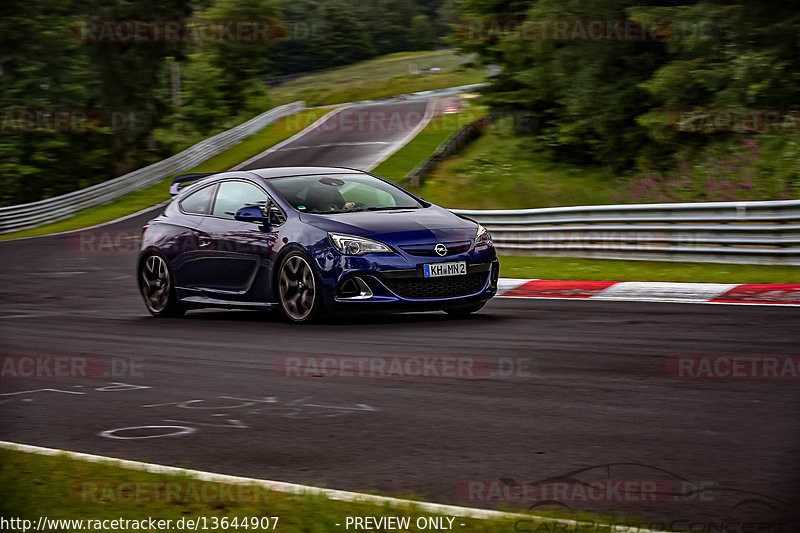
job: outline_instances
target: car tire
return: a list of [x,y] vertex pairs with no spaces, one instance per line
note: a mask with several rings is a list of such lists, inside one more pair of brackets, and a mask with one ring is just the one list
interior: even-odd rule
[[177,299],[173,277],[165,259],[161,255],[152,254],[145,257],[140,263],[138,277],[140,289],[146,307],[153,316],[160,317],[181,317],[186,310]]
[[480,310],[485,306],[486,302],[480,302],[482,303],[464,306],[454,307],[445,309],[445,312],[452,316],[467,316]]
[[281,260],[277,275],[277,296],[284,315],[288,320],[297,323],[308,323],[319,317],[322,309],[322,284],[312,265],[312,260],[304,251],[294,250],[285,255]]

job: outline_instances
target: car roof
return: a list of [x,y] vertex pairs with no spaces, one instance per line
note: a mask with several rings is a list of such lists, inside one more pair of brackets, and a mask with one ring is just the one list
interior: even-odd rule
[[340,174],[365,173],[361,170],[339,167],[323,167],[306,166],[302,167],[274,167],[258,169],[249,169],[247,171],[263,179],[268,179],[280,177],[299,176],[307,176],[325,174]]

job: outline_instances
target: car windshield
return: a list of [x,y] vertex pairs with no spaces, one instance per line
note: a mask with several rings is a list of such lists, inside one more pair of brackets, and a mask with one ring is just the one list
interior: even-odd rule
[[367,174],[332,174],[328,175],[296,176],[270,179],[270,183],[287,202],[299,211],[318,214],[421,208],[423,205],[413,197],[388,183]]

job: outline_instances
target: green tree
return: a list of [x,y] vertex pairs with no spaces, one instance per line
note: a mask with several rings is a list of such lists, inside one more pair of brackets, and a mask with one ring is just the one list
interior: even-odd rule
[[23,112],[73,111],[76,118],[94,106],[97,93],[87,81],[91,79],[89,60],[81,43],[69,37],[68,27],[76,7],[69,1],[54,3],[50,9],[42,10],[33,3],[20,0],[9,0],[4,5],[4,14],[0,21],[0,204],[24,203],[55,195],[108,179],[111,172],[108,159],[109,132],[98,128],[100,124],[79,121],[58,127],[54,124],[24,122],[20,120]]
[[410,30],[413,18],[418,13],[416,4],[411,0],[374,0],[364,10],[364,18],[377,54],[381,55],[411,49],[410,38]]
[[272,41],[280,38],[282,30],[276,18],[279,12],[276,5],[270,0],[216,0],[213,7],[201,13],[201,19],[211,21],[263,21],[280,33],[269,33],[271,39],[265,42],[257,41],[233,41],[205,44],[202,48],[203,53],[209,53],[209,62],[223,74],[217,81],[217,87],[223,97],[221,103],[232,115],[245,107],[248,93],[259,90],[260,86],[255,79],[256,74],[270,71],[270,51],[273,45]]
[[375,55],[375,51],[365,25],[358,17],[356,9],[346,2],[335,1],[326,3],[322,13],[323,17],[321,29],[315,39],[322,50],[321,54],[325,67],[344,65],[366,59]]
[[434,44],[435,36],[433,27],[427,15],[417,15],[412,20],[410,35],[410,43],[413,50],[428,50],[432,48]]
[[[162,87],[170,83],[165,63],[167,57],[183,58],[187,45],[183,42],[158,41],[138,42],[94,42],[90,39],[82,44],[92,66],[88,79],[96,100],[96,106],[106,113],[122,113],[133,112],[150,118],[132,128],[126,127],[114,132],[110,139],[111,161],[116,175],[132,170],[148,161],[148,148],[153,146],[152,131],[171,110],[171,97],[169,91],[159,91]],[[191,0],[162,0],[158,2],[120,2],[109,3],[102,0],[76,1],[75,10],[78,19],[82,21],[122,21],[183,20],[191,14]]]

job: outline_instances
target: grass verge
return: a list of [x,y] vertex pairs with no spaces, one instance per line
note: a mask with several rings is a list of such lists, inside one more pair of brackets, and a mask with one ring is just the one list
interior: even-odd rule
[[[468,59],[458,55],[455,50],[441,50],[392,54],[292,80],[270,90],[268,95],[275,106],[298,100],[305,100],[308,106],[326,105],[385,97],[416,92],[484,82],[486,73],[481,69],[464,69],[460,66]],[[411,68],[428,69],[438,67],[439,71],[422,74],[411,74]]]
[[421,132],[408,143],[383,162],[371,172],[397,183],[401,182],[417,165],[435,153],[437,148],[460,128],[465,125],[476,120],[486,114],[485,110],[479,109],[469,109],[459,113],[447,114],[432,119]]
[[[520,157],[521,151],[530,151],[530,140],[510,136],[502,124],[491,128],[475,141],[439,165],[421,186],[409,190],[436,204],[455,209],[506,209],[548,207],[568,205],[592,205],[614,203],[619,181],[601,169],[580,167],[552,162],[536,152]],[[800,267],[784,266],[592,259],[561,257],[534,257],[506,256],[501,258],[501,277],[549,279],[729,283],[800,283]],[[444,127],[432,121],[429,127],[402,149],[375,169],[375,173],[398,182],[418,164],[434,152],[436,147],[459,127]]]
[[455,155],[441,163],[415,192],[431,202],[451,208],[478,209],[510,209],[547,207],[571,205],[590,205],[614,203],[612,199],[618,184],[616,178],[600,168],[586,168],[549,161],[544,154],[531,151],[530,140],[523,137],[513,137],[503,130],[502,125],[493,125],[487,132]]
[[[463,70],[459,66],[467,60],[452,50],[397,53],[307,76],[288,82],[269,91],[271,105],[276,106],[302,99],[309,107],[384,97],[413,92],[443,88],[485,81],[485,75],[481,69]],[[75,230],[113,220],[157,204],[169,198],[168,192],[171,175],[162,182],[124,196],[111,203],[82,211],[67,219],[43,226],[0,235],[0,241]],[[324,114],[325,110],[309,110],[271,125],[238,145],[186,172],[204,172],[226,169],[278,143],[303,129]],[[409,74],[411,66],[421,69],[440,68],[438,72],[427,74]],[[442,141],[450,134],[441,131]]]
[[752,265],[713,263],[635,261],[557,257],[537,257],[501,256],[500,277],[538,279],[567,280],[640,281],[726,283],[800,283],[800,268],[791,266]]
[[[0,235],[0,240],[35,236],[74,230],[110,221],[147,208],[169,199],[169,188],[173,175],[160,182],[140,190],[127,194],[108,204],[80,211],[70,218],[37,227]],[[247,137],[244,141],[185,172],[208,172],[225,170],[279,143],[304,129],[331,109],[311,109],[279,120],[254,135]]]
[[[223,524],[222,519],[226,519],[228,525],[247,519],[248,527],[217,528],[229,531],[273,530],[274,519],[269,518],[269,528],[263,528],[262,517],[279,517],[274,531],[322,533],[345,530],[346,517],[383,516],[409,517],[412,526],[403,531],[428,531],[413,526],[419,517],[437,516],[411,507],[394,507],[329,500],[319,496],[281,494],[254,487],[201,482],[185,476],[154,474],[72,459],[65,456],[46,456],[0,449],[0,516],[30,520],[36,525],[39,518],[45,516],[51,520],[84,520],[83,529],[87,529],[85,520],[140,520],[149,518],[172,521],[169,530],[192,530],[191,526],[175,527],[179,519],[199,521],[199,530],[203,530],[203,522],[211,529],[213,523]],[[512,531],[514,520],[485,520],[454,518],[453,528],[483,533]],[[524,522],[525,531],[552,531],[552,523],[536,529],[545,522],[532,516]],[[80,530],[75,525],[44,528],[68,532]],[[251,527],[253,518],[258,519],[259,527]],[[117,531],[130,530],[117,527]]]

